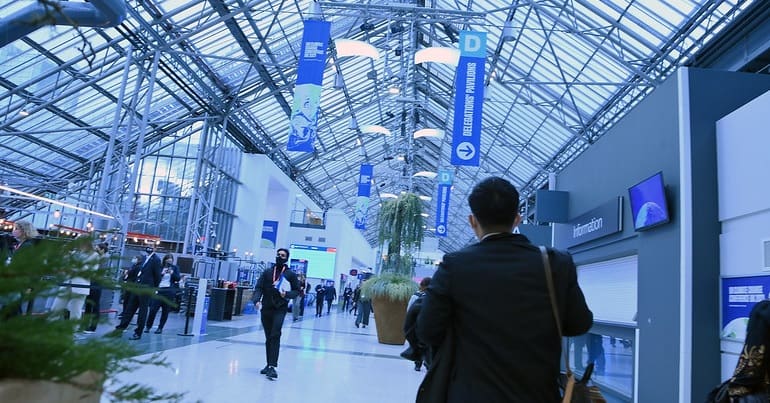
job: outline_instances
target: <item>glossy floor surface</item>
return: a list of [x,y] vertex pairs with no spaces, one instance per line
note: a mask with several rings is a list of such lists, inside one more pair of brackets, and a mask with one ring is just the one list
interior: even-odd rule
[[[425,373],[424,367],[420,372],[415,371],[413,363],[398,356],[405,346],[378,344],[373,315],[368,328],[356,328],[353,315],[334,310],[317,318],[311,313],[295,323],[289,313],[284,323],[277,380],[270,380],[258,372],[265,366],[265,337],[257,314],[236,316],[231,321],[208,321],[206,335],[189,337],[180,335],[185,333],[185,319],[183,314],[171,314],[162,334],[154,334],[155,328],[144,334],[140,340],[127,340],[133,333],[136,324],[131,325],[121,338],[145,353],[141,358],[160,352],[170,364],[169,368],[146,366],[120,376],[122,381],[147,385],[162,393],[186,393],[183,402],[203,402],[208,403],[231,402],[290,403],[294,402],[375,403],[403,403],[414,402],[416,391]],[[619,365],[611,357],[607,360],[606,373],[596,376],[609,385],[613,381],[628,382],[618,372]],[[112,330],[118,320],[112,319],[100,325],[95,334],[82,337],[101,337]],[[611,394],[605,388],[605,394],[609,403],[627,401]],[[109,396],[104,394],[102,403],[110,402]]]
[[[236,316],[232,321],[208,322],[207,335],[199,338],[180,336],[184,329],[184,321],[181,316],[172,314],[162,334],[146,333],[139,341],[130,341],[143,351],[150,353],[162,350],[171,368],[144,367],[123,376],[124,380],[152,386],[159,392],[186,392],[183,402],[297,402],[308,401],[341,403],[350,402],[412,402],[425,371],[416,372],[412,363],[398,356],[405,346],[378,344],[373,318],[368,328],[355,328],[353,315],[337,312],[317,318],[312,315],[294,323],[289,313],[284,323],[277,378],[273,382],[258,372],[265,366],[265,338],[257,315]],[[110,330],[111,326],[106,323],[100,326],[95,336]],[[122,338],[127,339],[133,332],[134,326],[130,326]],[[110,401],[105,395],[102,402]]]

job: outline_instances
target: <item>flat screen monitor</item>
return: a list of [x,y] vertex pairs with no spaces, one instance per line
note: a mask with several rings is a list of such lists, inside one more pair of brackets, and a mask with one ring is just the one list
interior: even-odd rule
[[658,172],[635,185],[629,188],[629,197],[634,227],[636,231],[641,231],[669,222],[670,218],[667,204],[662,172]]
[[334,279],[336,260],[336,248],[315,246],[298,245],[292,244],[289,249],[290,251],[290,266],[300,271],[304,271],[309,278]]

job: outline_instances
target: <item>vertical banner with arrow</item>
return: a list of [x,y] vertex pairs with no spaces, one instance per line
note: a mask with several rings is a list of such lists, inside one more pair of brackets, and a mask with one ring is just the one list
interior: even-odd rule
[[438,183],[439,181],[437,196],[436,220],[435,231],[436,236],[447,237],[447,231],[449,208],[450,193],[453,180],[453,172],[450,170],[439,170]]
[[486,50],[486,32],[460,31],[460,56],[455,79],[455,96],[451,164],[461,166],[479,166],[481,127],[484,85],[484,77]]
[[366,221],[369,203],[371,188],[371,181],[373,173],[373,166],[369,164],[362,164],[360,168],[360,172],[358,184],[358,194],[356,199],[355,214],[355,223],[354,225],[356,229],[366,229]]
[[287,151],[313,152],[314,143],[317,135],[317,121],[322,85],[323,74],[330,35],[330,22],[315,20],[305,20],[304,29],[300,52],[291,116],[289,124],[289,137]]

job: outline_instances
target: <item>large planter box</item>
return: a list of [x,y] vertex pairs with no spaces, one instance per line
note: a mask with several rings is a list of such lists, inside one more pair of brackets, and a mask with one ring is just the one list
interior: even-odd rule
[[375,315],[375,321],[378,339],[379,342],[384,344],[403,345],[405,342],[405,337],[403,331],[403,326],[406,314],[408,300],[396,301],[384,298],[377,297],[372,299],[372,303]]
[[[13,379],[0,380],[0,402],[7,403],[24,403],[35,402],[58,403],[99,403],[101,398],[101,391],[96,391],[80,388],[70,384],[41,380]],[[73,379],[73,383],[86,384],[97,381],[97,374],[93,373],[85,373]]]

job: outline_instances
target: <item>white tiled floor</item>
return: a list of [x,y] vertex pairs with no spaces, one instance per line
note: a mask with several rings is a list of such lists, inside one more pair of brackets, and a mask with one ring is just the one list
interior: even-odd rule
[[[397,403],[414,401],[417,388],[425,373],[414,371],[412,362],[400,358],[399,353],[406,347],[378,344],[374,321],[365,329],[356,329],[351,315],[334,314],[292,323],[290,313],[284,324],[277,379],[273,382],[258,373],[265,366],[264,334],[260,327],[246,333],[169,349],[162,352],[172,368],[144,367],[124,375],[124,380],[142,383],[153,387],[160,392],[186,392],[185,402],[201,401],[206,403],[235,402],[285,403],[306,401],[344,403],[350,402]],[[209,322],[209,326],[243,327],[259,325],[258,315],[237,316],[233,322]],[[165,331],[163,335],[146,335],[146,337],[180,337]],[[102,402],[109,401],[106,395]]]

